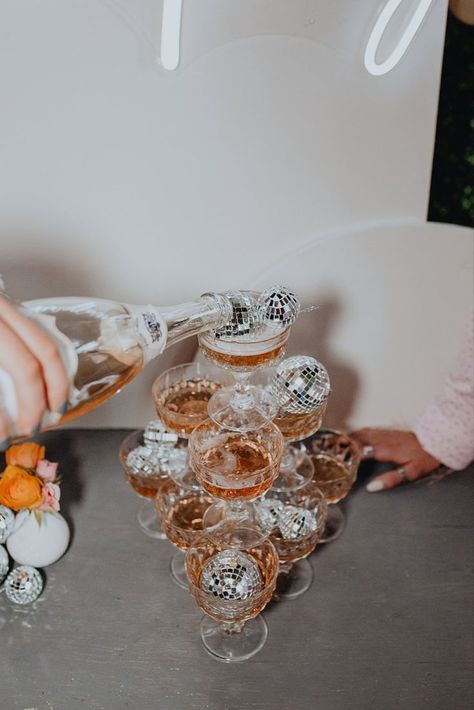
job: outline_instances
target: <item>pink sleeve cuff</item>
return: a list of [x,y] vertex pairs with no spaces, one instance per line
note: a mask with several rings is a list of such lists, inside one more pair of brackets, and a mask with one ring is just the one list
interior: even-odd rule
[[448,411],[439,406],[435,399],[426,409],[416,423],[414,431],[423,448],[442,463],[452,469],[460,470],[469,465],[474,458],[474,437],[472,416],[459,420],[456,416],[454,420]]
[[414,430],[421,444],[426,451],[450,468],[461,469],[469,465],[474,458],[474,348],[473,339],[474,327],[471,319],[464,339],[459,357],[454,370],[447,379],[443,394],[432,400],[416,423]]

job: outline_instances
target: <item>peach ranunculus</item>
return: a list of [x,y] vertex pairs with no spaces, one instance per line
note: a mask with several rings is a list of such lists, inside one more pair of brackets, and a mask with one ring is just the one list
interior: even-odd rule
[[18,466],[8,464],[0,478],[0,504],[4,505],[16,512],[24,508],[37,508],[43,501],[42,489],[43,487],[41,481],[35,476],[30,474]]
[[34,469],[40,459],[44,459],[45,451],[45,447],[33,442],[27,442],[22,444],[10,446],[6,452],[6,460],[7,464],[24,467],[25,468]]
[[43,499],[43,503],[39,506],[38,510],[42,511],[51,512],[58,512],[60,507],[59,503],[60,493],[60,489],[58,485],[50,482],[44,484],[42,491]]
[[36,468],[36,475],[41,478],[44,482],[49,483],[54,481],[56,477],[57,473],[58,463],[49,461],[45,459],[42,459],[38,461]]

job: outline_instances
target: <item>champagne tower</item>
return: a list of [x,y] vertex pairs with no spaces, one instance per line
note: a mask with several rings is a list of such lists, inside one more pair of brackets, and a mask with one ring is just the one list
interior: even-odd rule
[[[224,662],[246,661],[262,648],[269,630],[260,613],[275,594],[282,599],[292,599],[307,590],[312,580],[312,569],[306,559],[322,538],[327,518],[327,503],[315,480],[314,459],[300,442],[316,433],[321,426],[330,390],[329,376],[323,365],[309,355],[283,359],[291,329],[300,312],[299,300],[289,289],[279,285],[263,292],[235,291],[224,293],[232,307],[231,317],[224,324],[199,334],[199,343],[208,363],[188,363],[163,372],[151,388],[158,416],[175,438],[164,447],[163,423],[150,423],[145,431],[132,434],[135,450],[124,441],[121,458],[127,477],[154,474],[156,481],[156,510],[165,535],[178,549],[171,562],[171,576],[181,586],[189,588],[198,606],[206,613],[201,623],[201,638],[205,649],[214,657]],[[150,437],[150,429],[159,431],[156,445]],[[235,382],[231,386],[225,377],[232,373]]]

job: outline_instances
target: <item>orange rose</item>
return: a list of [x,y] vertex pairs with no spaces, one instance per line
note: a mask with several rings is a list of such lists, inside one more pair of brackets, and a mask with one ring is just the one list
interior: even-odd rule
[[4,505],[16,512],[23,508],[34,508],[40,505],[43,499],[42,494],[42,485],[39,479],[25,471],[24,469],[13,465],[8,465],[4,471],[0,479],[0,504]]
[[45,454],[45,447],[33,442],[27,442],[22,444],[10,446],[6,452],[6,463],[13,465],[20,466],[27,468],[35,469],[38,461],[44,458]]

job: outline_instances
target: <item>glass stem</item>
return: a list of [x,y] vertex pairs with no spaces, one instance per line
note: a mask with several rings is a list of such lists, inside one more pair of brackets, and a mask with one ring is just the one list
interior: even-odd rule
[[249,372],[234,372],[234,376],[236,380],[233,390],[231,401],[232,409],[243,410],[251,409],[254,405],[252,393],[250,386],[248,383],[251,373]]
[[291,448],[289,442],[285,438],[283,451],[280,463],[280,471],[283,473],[291,473],[296,470],[296,459],[294,453]]
[[226,502],[225,520],[231,520],[238,521],[247,517],[248,513],[248,505],[246,501],[240,500],[234,500]]
[[223,622],[221,626],[225,634],[229,635],[233,635],[241,633],[245,622],[233,621],[235,622]]
[[293,567],[293,563],[287,562],[280,562],[279,571],[279,573],[285,575],[289,575],[291,572]]

